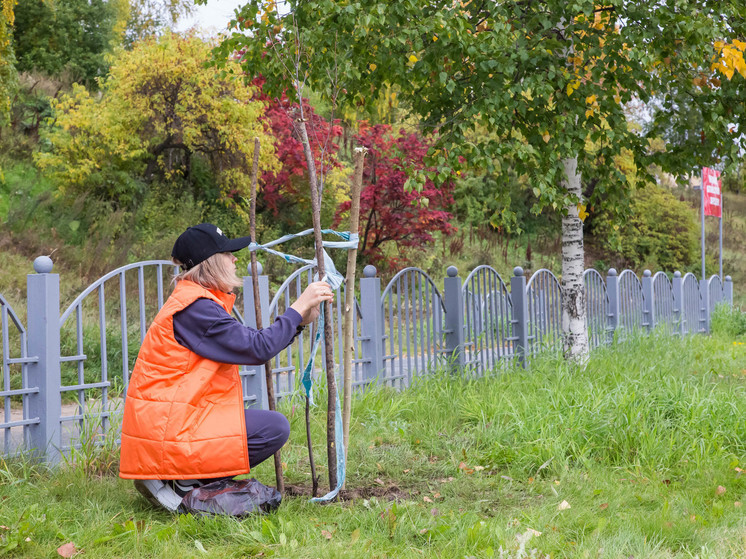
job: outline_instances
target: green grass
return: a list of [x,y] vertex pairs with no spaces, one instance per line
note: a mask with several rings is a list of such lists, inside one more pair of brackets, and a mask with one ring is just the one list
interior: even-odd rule
[[[110,448],[97,456],[86,449],[53,471],[22,459],[0,464],[0,548],[18,557],[54,557],[58,546],[71,541],[89,557],[533,557],[744,557],[746,546],[746,519],[741,503],[746,500],[746,425],[746,339],[720,336],[671,339],[655,336],[595,352],[582,370],[552,358],[535,361],[530,371],[515,370],[476,381],[435,374],[402,393],[377,388],[355,397],[346,495],[344,501],[323,506],[307,502],[310,480],[301,401],[286,401],[283,410],[291,420],[291,440],[283,450],[288,493],[277,513],[242,520],[174,516],[149,507],[129,482],[116,478],[116,451]],[[324,441],[325,411],[316,407],[312,419],[316,459],[323,486],[326,474]],[[272,485],[275,473],[269,462],[251,472],[263,482]],[[326,401],[322,390],[316,401]]]

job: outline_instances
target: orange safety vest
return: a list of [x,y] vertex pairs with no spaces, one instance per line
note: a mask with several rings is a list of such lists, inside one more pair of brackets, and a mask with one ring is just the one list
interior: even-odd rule
[[120,477],[128,479],[187,479],[231,476],[248,473],[249,463],[242,388],[237,365],[219,363],[202,357],[179,344],[174,337],[173,316],[199,298],[207,298],[216,302],[230,314],[236,295],[212,291],[190,281],[182,280],[159,312],[144,339],[131,376],[125,402],[121,440]]

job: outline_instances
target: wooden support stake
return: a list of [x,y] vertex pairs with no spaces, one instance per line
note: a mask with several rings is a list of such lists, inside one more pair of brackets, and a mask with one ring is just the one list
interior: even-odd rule
[[[352,371],[352,358],[355,349],[354,340],[353,322],[355,299],[354,294],[357,257],[357,249],[349,249],[347,257],[345,306],[343,372],[344,371],[342,420],[343,426],[345,457],[346,460],[349,447],[349,433],[351,413]],[[364,159],[367,149],[363,147],[357,147],[354,153],[354,172],[351,190],[350,224],[349,229],[350,233],[358,233],[359,225],[360,201]]]
[[[255,224],[258,164],[260,149],[260,138],[254,137],[254,150],[251,174],[250,228],[251,241],[256,242],[256,229]],[[256,252],[251,250],[251,272],[253,288],[255,313],[257,329],[261,330],[263,326],[262,322]],[[268,399],[269,410],[275,410],[274,380],[270,361],[264,364]],[[281,457],[281,452],[279,449],[274,455],[277,491],[284,494],[284,484]]]

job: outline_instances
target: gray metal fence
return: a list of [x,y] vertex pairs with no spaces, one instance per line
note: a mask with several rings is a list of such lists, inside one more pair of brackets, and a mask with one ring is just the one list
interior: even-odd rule
[[[32,451],[53,463],[85,439],[95,441],[118,429],[124,394],[140,344],[149,325],[168,293],[174,268],[169,261],[138,262],[113,271],[91,285],[60,313],[60,280],[47,257],[38,258],[27,281],[27,326],[1,295],[2,355],[0,446],[3,455]],[[375,268],[367,265],[358,286],[354,317],[353,387],[362,387],[374,382],[403,389],[417,377],[439,368],[478,376],[514,360],[524,364],[537,352],[561,349],[561,284],[550,270],[538,270],[528,279],[520,267],[514,268],[509,287],[494,268],[479,265],[462,281],[455,267],[449,267],[445,277],[438,281],[416,267],[400,271],[383,289]],[[605,277],[594,269],[584,273],[587,330],[591,349],[628,336],[631,331],[661,328],[679,335],[708,332],[711,310],[719,303],[732,304],[733,285],[730,277],[698,281],[696,276],[645,272],[640,279],[629,269],[619,274],[611,268]],[[276,398],[288,398],[298,391],[298,373],[306,363],[314,333],[312,325],[271,362]],[[259,271],[260,305],[264,325],[283,313],[313,278],[313,270],[308,265],[291,274],[271,296],[269,278]],[[245,405],[267,408],[264,367],[241,367]],[[251,278],[246,276],[234,313],[237,319],[252,327],[256,325]],[[331,324],[335,337],[335,368],[342,362],[342,335],[344,286],[336,294]],[[325,352],[320,350],[315,372],[319,379]]]

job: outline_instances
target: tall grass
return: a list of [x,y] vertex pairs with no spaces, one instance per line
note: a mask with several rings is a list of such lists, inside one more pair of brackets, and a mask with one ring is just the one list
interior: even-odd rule
[[[53,557],[58,546],[71,541],[89,557],[516,557],[717,557],[746,557],[745,478],[741,475],[746,457],[746,345],[723,335],[669,338],[654,335],[596,351],[583,369],[551,357],[533,359],[530,370],[511,369],[476,380],[440,373],[421,379],[404,392],[374,387],[354,399],[345,500],[324,507],[308,502],[310,479],[301,399],[288,397],[280,406],[291,420],[291,440],[283,450],[288,492],[277,514],[246,519],[177,517],[151,508],[128,483],[108,473],[111,447],[97,463],[87,449],[62,467],[50,471],[14,465],[0,487],[0,532],[16,557]],[[317,407],[312,414],[312,430],[322,482],[325,478],[325,410]],[[270,461],[255,468],[250,474],[271,485],[275,475]],[[320,386],[317,402],[326,401]]]

